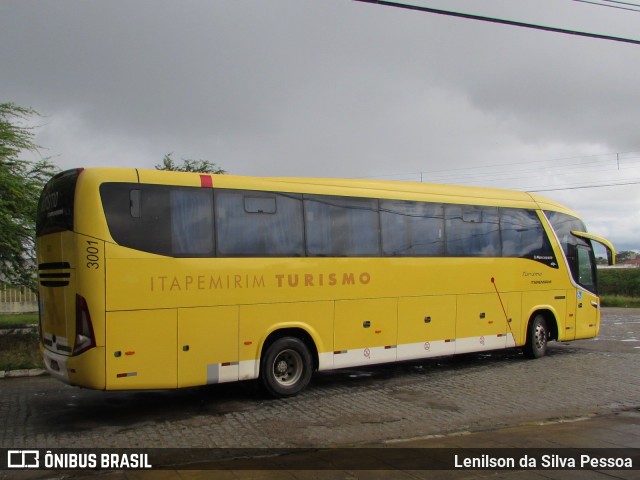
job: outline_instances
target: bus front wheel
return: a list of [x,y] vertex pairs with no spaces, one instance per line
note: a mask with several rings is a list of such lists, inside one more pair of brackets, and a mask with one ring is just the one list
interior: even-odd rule
[[527,342],[525,346],[525,352],[528,357],[533,358],[539,358],[545,355],[547,347],[548,335],[547,323],[545,317],[541,314],[537,314],[530,323],[527,338]]
[[284,337],[276,340],[267,348],[262,358],[260,369],[260,380],[267,393],[274,397],[286,397],[295,395],[304,389],[311,379],[312,373],[312,360],[308,349],[303,341],[295,337]]

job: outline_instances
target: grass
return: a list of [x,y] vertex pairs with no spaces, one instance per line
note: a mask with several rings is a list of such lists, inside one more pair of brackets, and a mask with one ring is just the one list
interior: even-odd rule
[[4,328],[16,326],[21,325],[37,325],[38,323],[39,317],[37,313],[31,314],[0,314],[0,328]]
[[[42,368],[42,362],[40,357],[39,344],[39,336],[36,329],[28,333],[13,333],[0,335],[0,371],[7,370]],[[30,325],[37,326],[38,322],[38,314],[4,314],[0,316],[0,328],[9,328],[17,326]]]
[[640,298],[636,297],[631,297],[608,295],[603,295],[601,298],[601,302],[603,307],[612,307],[635,308],[640,308]]
[[42,362],[39,349],[39,338],[38,334],[36,331],[24,334],[12,334],[0,335],[0,370],[9,370],[24,369],[43,368]]

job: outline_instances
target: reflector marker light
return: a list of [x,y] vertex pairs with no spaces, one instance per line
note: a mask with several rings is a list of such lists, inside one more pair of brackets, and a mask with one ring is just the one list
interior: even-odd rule
[[206,188],[212,188],[213,186],[213,180],[211,176],[209,175],[200,175],[201,185],[201,187]]

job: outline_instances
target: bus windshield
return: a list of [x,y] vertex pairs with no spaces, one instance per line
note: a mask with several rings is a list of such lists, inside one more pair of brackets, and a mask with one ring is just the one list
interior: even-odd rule
[[597,289],[596,286],[595,259],[592,246],[589,240],[574,235],[572,231],[586,232],[586,228],[583,222],[579,219],[569,215],[559,212],[547,211],[546,214],[557,236],[568,262],[574,280],[581,286],[595,293]]

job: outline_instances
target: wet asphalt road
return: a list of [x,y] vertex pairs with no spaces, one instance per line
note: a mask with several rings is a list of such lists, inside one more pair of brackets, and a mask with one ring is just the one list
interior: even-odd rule
[[566,343],[551,343],[547,356],[538,360],[528,360],[517,350],[461,356],[317,374],[307,390],[295,398],[272,401],[259,396],[252,384],[228,384],[177,391],[112,392],[90,391],[67,386],[48,377],[0,379],[0,448],[173,447],[322,447],[382,444],[467,432],[473,432],[625,411],[637,411],[640,405],[640,309],[604,309],[599,339]]

